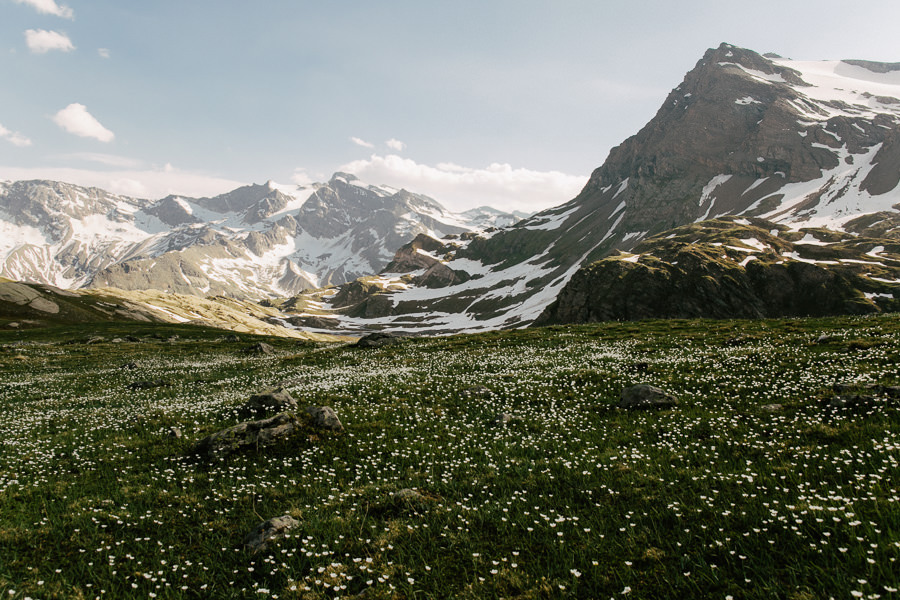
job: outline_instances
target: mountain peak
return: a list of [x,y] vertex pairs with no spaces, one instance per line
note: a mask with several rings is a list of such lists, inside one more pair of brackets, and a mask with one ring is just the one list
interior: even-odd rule
[[335,172],[329,182],[330,183],[342,181],[349,183],[353,181],[358,181],[358,177],[352,174],[344,172]]

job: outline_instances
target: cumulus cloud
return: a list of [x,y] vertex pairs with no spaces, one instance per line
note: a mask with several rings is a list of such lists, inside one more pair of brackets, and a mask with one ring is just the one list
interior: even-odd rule
[[0,124],[0,139],[3,139],[19,147],[26,147],[32,145],[32,141],[27,137],[20,133],[12,131]]
[[394,138],[391,138],[385,142],[385,145],[392,150],[399,152],[404,150],[407,145],[403,142]]
[[74,19],[74,12],[70,7],[63,5],[59,5],[53,0],[14,0],[19,4],[26,4],[36,9],[39,13],[52,15],[68,19]]
[[363,180],[375,184],[385,184],[432,196],[450,209],[458,211],[485,205],[508,211],[515,210],[533,212],[561,204],[573,198],[587,182],[588,176],[571,175],[556,171],[537,171],[496,163],[483,168],[472,168],[450,163],[440,163],[434,166],[417,163],[413,160],[395,155],[372,155],[369,159],[359,160],[343,165],[339,170],[353,173]]
[[238,188],[247,183],[180,169],[168,164],[162,167],[139,169],[126,169],[100,170],[59,167],[35,167],[25,168],[0,166],[0,179],[13,180],[47,179],[67,182],[88,187],[97,187],[115,193],[151,199],[159,199],[171,194],[192,197],[205,197],[218,195]]
[[356,137],[350,137],[351,141],[355,144],[362,147],[369,148],[369,149],[374,148],[374,144],[368,142],[360,138]]
[[29,29],[24,32],[27,47],[32,53],[43,54],[53,50],[57,50],[67,52],[74,50],[75,48],[70,39],[65,33],[38,29]]
[[111,142],[114,138],[113,132],[104,127],[94,116],[89,113],[83,104],[73,103],[58,112],[53,118],[54,122],[66,131],[75,135],[93,138],[103,142]]

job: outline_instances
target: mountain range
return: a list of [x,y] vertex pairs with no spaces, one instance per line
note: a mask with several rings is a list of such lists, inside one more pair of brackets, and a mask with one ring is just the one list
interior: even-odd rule
[[[900,233],[900,64],[863,61],[797,61],[723,44],[707,51],[642,130],[613,149],[574,200],[523,219],[487,209],[454,216],[428,197],[363,183],[339,172],[328,183],[300,189],[273,185],[249,186],[215,198],[167,198],[151,203],[58,183],[22,182],[0,185],[1,275],[67,287],[146,288],[204,295],[221,294],[255,299],[284,297],[285,324],[305,328],[353,331],[387,328],[432,333],[526,326],[532,323],[660,316],[751,316],[808,314],[813,307],[787,299],[767,305],[764,291],[790,279],[794,295],[808,293],[814,283],[841,296],[829,311],[856,312],[891,309],[898,284],[896,242]],[[717,282],[676,311],[665,312],[666,294],[683,293],[706,275]],[[642,308],[622,299],[640,293],[640,280],[662,295]],[[710,303],[717,293],[729,299]]]
[[337,172],[329,182],[305,187],[282,186],[272,183],[246,186],[212,198],[167,197],[154,202],[58,182],[30,181],[0,183],[0,276],[70,289],[112,287],[128,290],[153,289],[193,295],[225,295],[246,300],[288,296],[307,289],[340,284],[378,271],[390,262],[396,249],[420,233],[441,236],[514,223],[519,217],[485,207],[453,215],[431,198],[403,190],[364,184],[352,175]]

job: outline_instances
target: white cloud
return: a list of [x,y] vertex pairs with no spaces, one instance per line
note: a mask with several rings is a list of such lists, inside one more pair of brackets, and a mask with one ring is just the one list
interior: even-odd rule
[[168,164],[162,167],[146,169],[116,169],[108,171],[85,169],[48,167],[50,168],[32,167],[25,168],[0,166],[0,180],[20,180],[45,179],[61,181],[89,187],[97,187],[115,193],[151,199],[158,199],[171,194],[193,197],[213,196],[227,192],[247,184],[240,182],[195,172],[185,171]]
[[53,119],[55,123],[68,132],[78,136],[94,138],[102,142],[111,142],[114,138],[113,132],[104,127],[98,120],[89,113],[84,105],[76,103],[72,103],[54,115]]
[[27,137],[20,133],[12,131],[0,124],[0,139],[3,139],[19,147],[26,147],[32,145],[32,141]]
[[434,166],[421,164],[409,159],[394,155],[381,156],[373,155],[368,159],[355,161],[342,166],[339,170],[353,173],[365,181],[375,184],[385,184],[432,196],[452,210],[459,211],[484,205],[488,205],[504,210],[537,211],[564,203],[576,196],[586,183],[589,177],[566,174],[558,171],[537,171],[495,163],[485,168],[471,168],[449,163],[441,163]]
[[291,182],[299,186],[306,187],[312,185],[315,181],[311,175],[305,169],[299,168],[294,171],[291,177]]
[[374,148],[374,144],[368,142],[357,137],[350,137],[351,141],[355,144],[362,147],[369,148],[369,149]]
[[406,144],[403,142],[394,138],[392,138],[385,142],[386,146],[391,149],[398,152],[402,151],[406,148]]
[[110,55],[110,50],[106,48],[98,48],[97,52],[99,56],[106,59],[110,58],[111,54]]
[[43,54],[53,50],[59,50],[65,52],[73,51],[75,48],[70,39],[65,33],[38,29],[29,29],[24,32],[27,47],[32,53]]
[[59,5],[53,0],[14,0],[19,4],[26,4],[36,9],[39,13],[52,15],[68,19],[73,19],[74,15],[73,11],[70,7],[63,5]]

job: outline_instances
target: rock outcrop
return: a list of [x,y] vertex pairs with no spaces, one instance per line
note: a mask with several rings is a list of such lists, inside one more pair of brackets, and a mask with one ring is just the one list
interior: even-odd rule
[[900,310],[900,244],[891,240],[866,238],[822,230],[791,232],[770,222],[729,219],[699,223],[666,232],[637,245],[633,251],[596,262],[575,274],[554,302],[548,307],[534,325],[657,318],[766,318],[860,314]]

